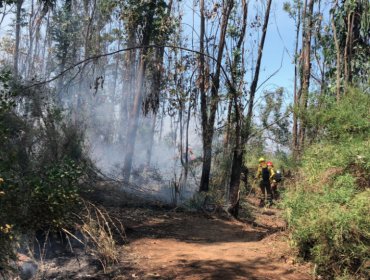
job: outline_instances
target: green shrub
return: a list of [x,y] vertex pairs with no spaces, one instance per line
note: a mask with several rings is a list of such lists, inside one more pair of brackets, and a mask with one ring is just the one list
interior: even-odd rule
[[4,226],[0,226],[0,276],[4,272],[13,270],[11,269],[13,268],[9,265],[10,261],[14,261],[15,259],[15,251],[13,239],[13,236],[11,232],[8,232],[8,226],[10,225],[2,225]]
[[[49,228],[59,229],[62,227],[67,227],[73,224],[74,217],[72,212],[76,212],[80,201],[78,180],[82,174],[83,168],[71,160],[65,160],[61,162],[47,167],[40,177],[36,178],[31,189],[30,198],[32,202],[29,209],[28,218],[39,217],[38,221],[28,221],[28,224],[34,226],[31,228],[39,229],[44,227]],[[23,221],[27,221],[27,219],[23,219]]]
[[[54,231],[70,227],[76,220],[75,213],[79,211],[80,203],[81,184],[86,176],[89,162],[83,155],[83,136],[76,127],[70,125],[60,110],[56,109],[53,104],[53,100],[48,97],[48,92],[46,88],[28,89],[13,81],[9,73],[0,72],[0,177],[5,178],[0,187],[0,268],[7,269],[9,260],[14,256],[14,246],[18,235],[30,233],[40,230],[50,230]],[[14,109],[14,104],[19,104],[20,108]]]
[[290,186],[285,194],[282,204],[285,209],[285,216],[291,230],[292,243],[298,250],[300,256],[315,263],[317,268],[316,272],[328,279],[368,279],[370,275],[368,266],[370,259],[370,191],[369,187],[370,161],[370,128],[368,119],[369,113],[370,96],[352,89],[339,103],[335,102],[330,98],[321,105],[326,109],[319,112],[310,112],[311,122],[313,118],[320,129],[315,142],[306,148],[299,170],[301,179]]
[[[0,224],[0,276],[3,271],[6,271],[10,269],[10,266],[8,265],[11,260],[15,260],[15,251],[14,244],[15,246],[14,239],[15,239],[13,231],[12,225],[8,224],[2,224],[4,223]],[[2,216],[6,213],[0,213],[0,220],[3,220],[1,216]],[[4,192],[0,192],[0,196],[2,196],[6,194]]]
[[306,111],[304,115],[307,121],[309,132],[316,135],[310,135],[315,139],[320,140],[339,141],[343,139],[355,139],[361,137],[367,137],[370,132],[370,124],[369,120],[370,110],[370,97],[368,93],[364,93],[357,89],[347,89],[347,91],[341,98],[340,102],[337,101],[334,95],[325,95],[318,97],[314,94],[313,97],[319,99],[311,101],[311,107]]
[[300,256],[305,259],[312,260],[318,267],[318,272],[326,276],[340,274],[345,271],[353,273],[366,273],[365,268],[365,263],[370,259],[370,220],[368,215],[370,208],[368,201],[370,201],[370,190],[354,195],[349,194],[342,188],[334,191],[326,190],[323,195],[318,193],[314,194],[301,193],[289,196],[285,200],[285,206],[288,210],[287,217],[292,233],[292,238],[295,246],[298,248]]

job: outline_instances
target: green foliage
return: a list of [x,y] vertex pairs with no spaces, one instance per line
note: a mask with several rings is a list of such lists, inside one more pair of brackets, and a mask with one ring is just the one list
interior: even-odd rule
[[[15,260],[14,240],[14,236],[12,228],[12,225],[6,224],[0,224],[0,276],[3,271],[7,271],[12,269],[11,268],[8,264],[10,261]],[[0,220],[2,215],[0,213]]]
[[289,2],[284,2],[283,6],[283,10],[288,13],[289,16],[296,21],[297,21],[298,17],[300,17],[303,4],[302,1],[298,0],[294,0],[293,3]]
[[[8,265],[9,261],[15,258],[14,250],[13,245],[13,236],[12,225],[5,222],[6,212],[2,211],[1,207],[2,205],[2,198],[7,194],[2,190],[4,179],[0,177],[0,274],[4,270],[8,270]],[[0,74],[0,140],[3,140],[6,135],[7,130],[6,127],[6,123],[2,117],[14,106],[14,102],[12,102],[11,97],[12,96],[9,91],[9,85],[11,76],[9,71],[2,71]],[[1,141],[0,144],[1,145],[3,141]]]
[[[65,160],[57,164],[53,164],[45,169],[43,174],[35,180],[30,196],[32,203],[30,206],[28,218],[33,217],[39,217],[39,221],[28,221],[28,226],[32,225],[36,230],[44,227],[50,227],[54,229],[58,229],[63,227],[67,227],[73,224],[74,219],[73,212],[76,212],[79,205],[80,199],[78,185],[78,180],[82,173],[83,168],[71,160]],[[26,219],[22,219],[24,222]]]
[[55,42],[54,52],[57,59],[59,63],[66,63],[67,59],[72,61],[75,59],[76,47],[82,40],[80,36],[82,27],[81,28],[82,18],[77,15],[79,14],[73,14],[71,10],[71,2],[65,1],[65,3],[59,10],[55,12],[50,28],[51,37]]
[[286,216],[292,231],[292,238],[299,251],[301,258],[312,260],[318,267],[318,273],[329,277],[347,272],[365,275],[366,271],[365,263],[370,259],[370,220],[368,216],[370,209],[369,203],[370,195],[369,189],[360,193],[356,193],[352,187],[342,187],[340,188],[326,188],[323,193],[315,193],[302,190],[296,193],[288,193],[284,201],[284,205],[288,211]]
[[[370,51],[368,44],[369,40],[370,5],[368,0],[358,0],[354,1],[339,1],[338,5],[334,5],[330,11],[330,15],[333,19],[336,30],[338,42],[343,62],[345,55],[345,48],[348,43],[347,39],[348,33],[348,21],[349,15],[353,17],[351,45],[352,50],[350,54],[350,73],[353,84],[368,86],[368,79],[370,67],[369,59]],[[326,32],[322,34],[322,45],[325,58],[329,65],[327,75],[327,76],[333,85],[336,78],[334,73],[338,70],[334,64],[336,61],[337,51],[334,45],[334,31],[327,27]],[[342,66],[341,77],[343,77],[343,68]]]
[[14,251],[18,233],[26,233],[38,230],[57,230],[63,228],[69,227],[74,224],[76,218],[74,214],[80,206],[80,199],[77,179],[81,177],[82,169],[72,161],[65,161],[58,164],[51,164],[41,171],[32,175],[22,177],[17,179],[13,178],[5,178],[5,182],[0,187],[0,268],[9,269],[8,263],[15,257]]
[[[83,182],[83,176],[86,177],[88,160],[84,158],[82,153],[83,135],[65,121],[61,112],[53,107],[52,100],[47,98],[47,93],[45,89],[29,90],[16,83],[8,72],[0,72],[0,144],[2,148],[0,152],[0,256],[0,269],[8,269],[7,263],[14,257],[14,248],[17,236],[21,233],[27,233],[39,230],[56,230],[70,227],[76,220],[75,214],[80,206],[80,186]],[[18,104],[16,110],[14,104]]]
[[248,167],[255,167],[258,163],[257,161],[259,157],[260,157],[266,153],[266,146],[261,132],[258,133],[257,127],[252,127],[252,132],[255,136],[249,140],[248,145],[245,145],[244,162],[247,163]]
[[369,148],[370,140],[361,140],[355,139],[353,140],[342,141],[340,146],[337,144],[329,144],[321,143],[313,145],[310,149],[308,149],[303,158],[302,172],[306,175],[308,182],[312,184],[316,182],[320,183],[320,179],[325,179],[322,174],[326,171],[330,173],[332,169],[334,173],[336,168],[337,169],[341,170],[350,168],[350,165],[354,165],[369,172],[369,163],[370,155]]
[[369,96],[357,90],[350,90],[339,103],[330,98],[321,101],[321,111],[314,110],[309,112],[311,123],[318,125],[316,142],[306,149],[302,161],[300,171],[303,179],[291,186],[284,197],[283,205],[286,210],[286,218],[292,231],[292,239],[300,254],[305,259],[312,260],[317,266],[317,272],[329,279],[336,277],[366,278],[370,276],[366,266],[370,258],[370,220],[369,216],[370,208],[370,187],[369,183],[370,165],[370,129],[368,120],[369,112]]
[[[264,91],[263,102],[260,106],[261,124],[263,135],[268,138],[265,140],[266,143],[273,142],[280,146],[287,147],[290,145],[291,135],[289,125],[289,117],[291,113],[289,108],[284,108],[284,88],[278,88],[271,91]],[[267,141],[267,139],[271,141]]]
[[369,94],[364,93],[356,89],[349,89],[338,103],[333,96],[323,97],[306,112],[309,128],[314,131],[311,133],[319,134],[320,139],[332,141],[335,140],[352,139],[360,137],[365,137],[370,134],[370,124],[369,120],[370,110],[370,98]]
[[[144,28],[143,27],[149,25],[152,27],[149,31],[151,32],[151,37],[154,38],[155,43],[160,43],[166,40],[167,36],[171,33],[171,29],[173,28],[173,24],[170,18],[166,16],[168,7],[165,1],[147,1],[127,0],[123,5],[123,12],[121,16],[127,24],[127,30],[134,30],[137,28],[139,32],[143,32]],[[148,21],[152,18],[152,22]]]

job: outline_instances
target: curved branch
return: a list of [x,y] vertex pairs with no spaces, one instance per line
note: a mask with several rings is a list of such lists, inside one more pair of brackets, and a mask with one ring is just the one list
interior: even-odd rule
[[117,54],[122,52],[129,51],[137,49],[156,48],[167,48],[178,49],[197,54],[206,56],[217,63],[220,67],[228,85],[232,90],[234,87],[227,74],[223,66],[218,62],[216,58],[208,54],[195,50],[184,47],[172,45],[162,45],[150,44],[152,45],[138,46],[130,47],[121,49],[111,52],[93,56],[87,58],[74,64],[62,71],[60,73],[53,77],[44,81],[32,84],[25,88],[30,88],[41,85],[49,83],[57,79],[81,64],[87,63],[100,58],[109,56]]

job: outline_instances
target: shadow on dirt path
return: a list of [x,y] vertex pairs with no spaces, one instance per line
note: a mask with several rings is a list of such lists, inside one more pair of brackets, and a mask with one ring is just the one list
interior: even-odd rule
[[[269,209],[254,207],[253,209],[256,220],[252,223],[216,217],[206,217],[202,214],[143,209],[135,209],[136,213],[129,212],[121,213],[122,217],[127,217],[124,223],[127,227],[127,234],[130,244],[124,252],[125,258],[130,260],[135,273],[114,279],[187,279],[191,280],[204,279],[293,279],[301,280],[312,279],[309,273],[309,266],[295,264],[284,232],[285,223],[280,217],[280,211],[276,209]],[[253,206],[253,199],[249,201]]]
[[[295,263],[292,251],[288,245],[285,221],[281,218],[281,211],[275,208],[257,208],[258,202],[256,198],[250,197],[242,203],[245,215],[239,220],[232,219],[223,213],[212,215],[203,213],[187,212],[151,205],[140,204],[128,205],[122,204],[123,199],[117,195],[117,200],[114,204],[108,196],[106,207],[110,214],[125,225],[127,243],[119,246],[119,263],[105,271],[98,264],[92,263],[97,257],[83,250],[75,252],[75,257],[61,255],[44,264],[45,272],[44,279],[62,280],[66,279],[83,280],[151,280],[155,279],[166,280],[195,280],[208,279],[231,280],[248,279],[265,280],[269,279],[280,280],[307,280],[312,279],[309,272],[311,268],[308,264],[302,265]],[[255,218],[251,219],[250,212]],[[110,196],[115,196],[113,191]]]
[[148,237],[155,239],[164,239],[166,238],[175,239],[182,242],[203,244],[233,242],[251,242],[261,240],[264,236],[263,232],[254,229],[242,224],[215,218],[213,219],[206,218],[202,215],[178,213],[175,213],[170,215],[159,216],[150,220],[143,224],[133,226],[126,229],[126,232],[130,241],[137,241],[143,238]]

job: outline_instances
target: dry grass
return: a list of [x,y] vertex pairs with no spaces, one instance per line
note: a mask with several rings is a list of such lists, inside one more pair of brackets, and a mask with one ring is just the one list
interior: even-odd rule
[[93,203],[87,201],[83,201],[84,205],[84,209],[77,217],[80,219],[81,223],[78,227],[78,229],[81,233],[83,237],[83,241],[64,228],[63,231],[76,240],[85,245],[88,251],[98,259],[101,264],[104,271],[111,265],[118,263],[119,259],[119,252],[117,242],[125,242],[126,238],[125,231],[122,223],[117,219],[111,216],[103,207],[94,205]]
[[362,166],[358,164],[351,164],[348,168],[348,169],[352,176],[354,176],[356,179],[356,185],[359,187],[357,188],[363,191],[364,190],[370,188],[370,173]]
[[330,167],[332,168],[328,168],[324,173],[323,171],[322,176],[317,185],[318,189],[322,189],[322,186],[327,184],[331,182],[333,178],[334,177],[343,174],[344,169],[340,167]]

